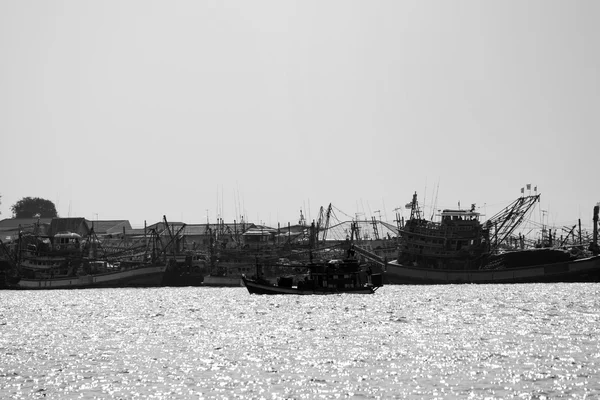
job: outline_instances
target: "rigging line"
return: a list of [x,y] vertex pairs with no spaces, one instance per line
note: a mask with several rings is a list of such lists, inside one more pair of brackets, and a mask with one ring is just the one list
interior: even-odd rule
[[437,210],[437,206],[439,191],[439,177],[436,191],[435,192],[434,202],[433,204],[432,215],[430,219],[433,220],[434,218],[436,208]]
[[336,207],[332,205],[332,208],[334,208],[345,216],[351,219],[352,221],[353,217],[345,213]]
[[335,220],[339,222],[339,219],[335,213],[333,209],[333,206],[331,206],[330,210],[329,219],[331,220],[332,217],[336,219]]
[[424,196],[422,206],[423,213],[423,217],[425,217],[426,213],[425,209],[426,205],[427,186],[427,176],[426,178],[424,192]]
[[384,215],[385,221],[388,221],[388,219],[385,203],[384,199],[382,197],[382,203],[384,211]]

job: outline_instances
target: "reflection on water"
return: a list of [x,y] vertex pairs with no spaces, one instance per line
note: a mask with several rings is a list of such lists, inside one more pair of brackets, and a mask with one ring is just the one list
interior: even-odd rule
[[0,291],[0,398],[199,398],[329,398],[352,397],[379,398],[588,398],[600,395],[600,284],[533,284],[509,285],[386,286],[373,295],[294,296],[250,296],[244,288],[105,289],[60,291]]

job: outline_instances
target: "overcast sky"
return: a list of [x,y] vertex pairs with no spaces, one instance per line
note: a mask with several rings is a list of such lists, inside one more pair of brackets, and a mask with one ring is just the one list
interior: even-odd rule
[[600,1],[400,1],[244,1],[171,1],[1,0],[0,5],[0,213],[0,219],[11,217],[10,206],[26,195],[54,201],[60,215],[93,219],[128,219],[135,226],[156,222],[166,215],[169,220],[200,224],[221,216],[228,222],[245,218],[274,226],[297,222],[302,208],[308,220],[318,218],[319,207],[331,204],[346,214],[394,220],[394,209],[405,205],[416,190],[429,215],[434,209],[476,206],[489,217],[518,197],[527,182],[537,187],[550,224],[572,226],[580,217],[584,226],[591,226],[592,208],[600,199],[598,179],[600,132]]

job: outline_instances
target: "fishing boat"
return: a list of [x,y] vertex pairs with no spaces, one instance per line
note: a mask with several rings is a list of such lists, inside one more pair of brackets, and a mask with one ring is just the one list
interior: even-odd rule
[[161,286],[168,267],[167,265],[137,264],[130,266],[118,266],[106,267],[93,262],[88,264],[81,264],[84,269],[89,267],[89,272],[80,274],[70,275],[52,275],[52,273],[39,273],[31,277],[22,277],[15,283],[6,285],[11,289],[71,289],[94,288],[137,287],[157,287]]
[[239,287],[243,286],[242,279],[242,275],[250,273],[254,270],[255,261],[255,257],[252,253],[244,251],[240,249],[233,249],[229,250],[221,250],[217,252],[209,251],[208,258],[208,273],[204,277],[203,286],[228,287]]
[[384,275],[386,283],[397,284],[499,283],[552,282],[600,282],[600,259],[597,242],[598,206],[594,207],[594,238],[588,249],[581,246],[573,246],[569,248],[523,248],[509,249],[503,246],[534,205],[539,199],[539,194],[532,196],[522,196],[498,214],[484,223],[479,222],[480,214],[475,211],[474,205],[468,210],[442,210],[441,221],[435,222],[422,219],[415,192],[412,202],[406,205],[411,209],[411,217],[400,230],[400,236],[398,256],[396,260],[386,263]]
[[160,249],[151,246],[144,249],[132,249],[121,256],[104,254],[101,243],[92,231],[86,238],[77,233],[65,231],[50,235],[40,235],[35,228],[31,231],[19,232],[18,239],[8,247],[2,244],[5,259],[10,267],[10,277],[6,272],[3,287],[10,289],[67,289],[121,287],[161,287],[173,269],[173,264]]
[[381,274],[374,274],[362,268],[357,258],[348,258],[306,264],[307,273],[303,279],[294,284],[294,279],[289,276],[278,277],[276,284],[260,276],[260,266],[257,267],[257,274],[254,278],[242,277],[243,282],[250,294],[288,294],[303,295],[348,293],[353,294],[373,294],[379,287],[383,286]]
[[207,269],[206,264],[206,258],[203,253],[190,251],[188,254],[178,254],[172,257],[175,261],[175,263],[172,262],[173,269],[168,274],[164,281],[164,286],[183,287],[192,287],[202,286],[203,284]]

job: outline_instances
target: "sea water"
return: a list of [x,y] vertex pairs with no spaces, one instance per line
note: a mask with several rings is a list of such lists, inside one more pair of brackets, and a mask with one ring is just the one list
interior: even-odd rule
[[245,288],[96,289],[61,291],[0,291],[0,399],[40,398],[176,399],[197,398],[333,399],[340,398],[421,398],[520,399],[600,398],[600,284],[523,284],[499,285],[385,286],[372,295],[284,296],[249,295]]

